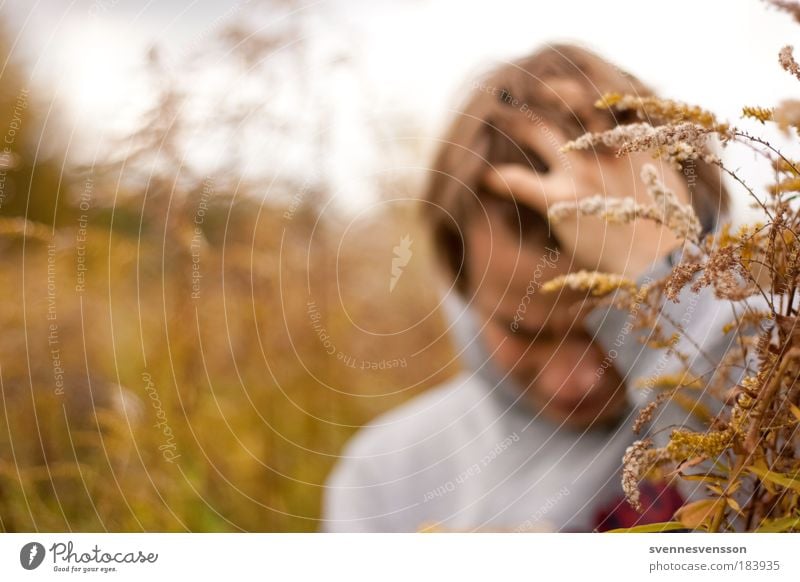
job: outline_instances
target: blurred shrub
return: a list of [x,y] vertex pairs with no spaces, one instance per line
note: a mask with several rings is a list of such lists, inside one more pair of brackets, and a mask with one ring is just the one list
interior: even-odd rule
[[[351,219],[341,214],[319,215],[328,199],[324,191],[289,181],[241,184],[236,177],[195,175],[173,161],[180,158],[174,89],[165,87],[158,105],[131,143],[137,145],[129,155],[87,169],[63,165],[64,153],[41,159],[33,154],[42,127],[39,107],[30,96],[11,155],[6,157],[6,196],[0,208],[0,284],[5,293],[0,313],[0,529],[7,531],[305,531],[317,529],[323,482],[344,442],[367,420],[450,375],[455,368],[438,311],[425,241],[410,206],[394,205]],[[0,132],[12,124],[23,77],[17,68],[5,68],[0,99]],[[394,291],[389,288],[393,247],[408,233],[414,241],[414,256]],[[320,318],[309,314],[311,301]],[[403,358],[406,365],[386,366]]]

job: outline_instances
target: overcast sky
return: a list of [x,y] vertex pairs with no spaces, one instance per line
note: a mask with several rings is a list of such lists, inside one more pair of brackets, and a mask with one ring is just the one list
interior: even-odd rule
[[[800,39],[800,26],[756,0],[674,0],[668,3],[647,3],[633,0],[577,1],[498,0],[470,3],[446,0],[325,0],[302,3],[293,17],[284,10],[260,10],[249,24],[264,31],[300,14],[310,15],[307,42],[319,48],[310,52],[309,77],[321,86],[337,87],[327,106],[336,126],[339,159],[334,167],[362,174],[377,170],[373,165],[387,163],[369,154],[374,149],[359,126],[359,107],[369,107],[372,118],[401,119],[424,138],[436,137],[457,101],[454,97],[470,76],[496,62],[520,56],[546,42],[569,40],[581,42],[641,77],[664,95],[705,105],[723,116],[737,118],[742,104],[768,105],[798,93],[798,84],[777,65],[777,50]],[[251,9],[248,2],[222,2],[210,0],[75,0],[6,0],[0,7],[16,56],[27,62],[35,87],[52,92],[82,136],[83,145],[110,133],[129,130],[150,98],[141,65],[148,46],[159,45],[174,63],[198,48],[225,23]],[[337,50],[355,62],[359,83],[345,83],[341,77],[330,77],[326,63]],[[736,165],[748,161],[733,152],[728,162]]]

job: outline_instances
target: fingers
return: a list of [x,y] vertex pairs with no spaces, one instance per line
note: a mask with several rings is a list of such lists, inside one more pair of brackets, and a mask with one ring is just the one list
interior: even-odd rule
[[536,210],[546,216],[549,207],[557,201],[575,201],[574,184],[555,184],[552,176],[544,176],[519,164],[499,164],[489,169],[484,175],[482,185],[487,189],[497,195],[511,198]]
[[507,163],[516,163],[529,166],[535,170],[545,172],[561,167],[563,163],[564,153],[560,151],[561,145],[568,140],[558,128],[546,124],[542,126],[534,123],[528,124],[520,124],[518,119],[503,118],[496,121],[496,128],[507,140],[506,144],[511,150],[509,159],[503,160]]

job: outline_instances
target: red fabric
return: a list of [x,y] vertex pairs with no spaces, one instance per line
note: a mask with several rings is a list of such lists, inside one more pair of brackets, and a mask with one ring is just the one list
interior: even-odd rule
[[597,512],[594,521],[594,529],[601,532],[619,528],[627,528],[639,525],[669,521],[673,520],[674,514],[684,503],[684,499],[675,487],[665,483],[657,484],[645,482],[640,485],[640,497],[643,513],[639,513],[621,496]]

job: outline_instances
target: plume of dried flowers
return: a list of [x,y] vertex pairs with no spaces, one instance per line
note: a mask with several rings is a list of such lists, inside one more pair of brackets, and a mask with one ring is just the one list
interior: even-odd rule
[[646,218],[657,220],[661,217],[652,206],[638,204],[632,197],[612,198],[598,194],[593,196],[581,199],[576,202],[558,202],[553,204],[548,211],[548,218],[554,222],[559,222],[565,219],[574,217],[576,213],[585,216],[593,216],[601,218],[611,223],[627,224],[638,218]]
[[793,56],[793,48],[790,44],[782,48],[779,53],[779,61],[781,65],[785,70],[800,80],[800,67]]
[[[675,125],[666,125],[655,127],[647,123],[636,123],[618,126],[606,131],[595,133],[588,133],[562,146],[563,151],[585,150],[598,146],[616,148],[618,157],[635,152],[651,152],[655,157],[664,159],[679,167],[685,161],[700,159],[708,163],[718,163],[718,157],[707,150],[707,138],[713,131],[693,122],[685,122]],[[728,133],[720,133],[725,139]]]
[[674,193],[659,180],[657,170],[650,164],[645,164],[642,169],[641,177],[652,200],[650,205],[639,204],[632,197],[616,198],[596,195],[582,199],[576,202],[559,202],[552,205],[548,212],[548,218],[554,222],[558,222],[576,215],[600,217],[611,223],[628,223],[641,218],[653,220],[667,227],[680,238],[697,243],[701,229],[700,222],[691,206],[680,203]]
[[705,388],[705,383],[699,378],[691,377],[686,374],[665,374],[654,377],[648,378],[643,378],[637,381],[636,385],[641,388],[655,388],[665,390],[672,390],[680,388],[701,389]]
[[646,425],[651,421],[654,414],[658,407],[670,397],[670,392],[660,392],[654,400],[647,404],[639,413],[633,424],[633,430],[634,434],[639,435],[644,427]]
[[649,469],[651,464],[650,459],[650,454],[652,443],[651,439],[645,439],[636,441],[626,449],[622,461],[623,467],[622,486],[625,497],[629,504],[638,512],[642,511],[639,487],[639,483],[643,478]]
[[650,338],[646,343],[647,346],[653,349],[673,349],[680,339],[680,334],[674,333],[669,336],[664,336],[663,334]]
[[626,308],[632,313],[635,314],[639,313],[640,308],[647,300],[649,295],[653,287],[650,283],[644,283],[639,289],[636,294],[632,296],[630,305]]
[[674,163],[682,163],[688,160],[700,159],[708,163],[715,163],[719,161],[718,157],[707,151],[707,139],[713,131],[693,122],[686,122],[678,124],[661,126],[654,128],[652,133],[630,139],[619,148],[618,155],[625,155],[636,152],[653,152],[655,157],[666,159]]
[[783,100],[775,109],[773,113],[774,120],[783,131],[788,133],[789,128],[800,128],[800,100]]
[[737,248],[732,245],[716,247],[710,252],[706,261],[703,266],[703,274],[692,284],[692,290],[697,293],[704,287],[712,285],[717,297],[734,301],[740,301],[755,294],[758,290],[753,286],[743,282],[743,271],[740,259],[736,252]]
[[683,204],[678,200],[675,194],[660,181],[656,168],[652,164],[647,164],[642,167],[641,176],[649,194],[654,202],[654,208],[660,215],[660,221],[680,238],[697,243],[702,229],[698,218],[691,205]]
[[745,106],[742,110],[742,115],[745,117],[757,120],[763,124],[773,119],[773,109],[754,106]]
[[785,0],[765,0],[767,4],[768,4],[791,15],[795,21],[800,23],[800,5],[796,2]]
[[727,124],[720,123],[714,114],[697,106],[677,101],[650,96],[622,95],[618,93],[607,93],[595,103],[596,108],[609,109],[613,108],[620,111],[626,111],[631,110],[636,112],[638,117],[649,122],[655,120],[664,123],[672,124],[686,122],[692,122],[709,129],[713,129],[725,132],[728,128]]
[[565,144],[561,149],[566,152],[569,151],[590,149],[596,146],[601,145],[618,149],[628,142],[641,139],[652,136],[656,130],[651,124],[645,123],[633,123],[631,124],[621,125],[606,131],[595,133],[587,133]]
[[696,273],[702,270],[702,265],[694,262],[682,262],[674,267],[670,275],[665,289],[666,297],[670,300],[676,303],[679,301],[680,292],[694,277]]
[[666,451],[672,459],[679,461],[695,457],[716,458],[731,446],[732,441],[736,434],[733,428],[720,431],[711,431],[707,433],[698,433],[686,430],[676,430],[671,433],[670,440],[666,447]]
[[800,191],[800,177],[793,177],[781,181],[775,184],[768,186],[768,190],[771,194],[775,195],[788,192],[796,192]]
[[773,161],[773,167],[777,172],[782,173],[789,174],[795,176],[800,176],[800,161],[789,160],[782,158],[778,158]]
[[634,282],[621,276],[593,271],[582,270],[559,276],[543,284],[541,288],[543,292],[554,292],[566,288],[579,291],[587,291],[598,297],[604,296],[616,290],[621,289],[635,292],[636,286]]
[[770,311],[749,309],[737,317],[736,321],[731,321],[722,328],[723,333],[727,334],[734,330],[738,330],[747,325],[761,325],[775,317]]

